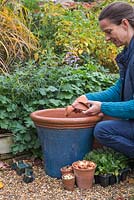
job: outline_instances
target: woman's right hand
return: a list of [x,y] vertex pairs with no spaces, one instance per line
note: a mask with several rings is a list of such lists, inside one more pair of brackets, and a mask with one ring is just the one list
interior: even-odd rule
[[[85,95],[82,95],[79,97],[72,103],[72,106],[73,106],[75,112],[82,112],[82,109],[79,108],[80,107],[79,105],[80,105],[80,103],[83,104],[83,107],[85,107],[85,110],[88,109],[91,106],[89,105],[87,97]],[[85,106],[84,105],[85,105]]]

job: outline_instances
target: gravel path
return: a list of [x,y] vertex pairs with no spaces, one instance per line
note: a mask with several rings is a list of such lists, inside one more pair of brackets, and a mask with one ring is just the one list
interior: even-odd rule
[[45,174],[42,163],[38,165],[34,165],[33,168],[35,179],[32,183],[27,184],[23,182],[23,176],[18,176],[15,171],[10,169],[2,170],[0,172],[0,180],[4,185],[4,187],[0,189],[0,200],[134,200],[134,182],[130,183],[129,179],[126,182],[118,184],[104,188],[99,185],[92,184],[94,185],[91,189],[85,190],[82,191],[82,198],[81,195],[80,190],[76,186],[73,192],[68,191],[63,188],[62,182],[60,179],[58,180],[50,177],[46,175]]

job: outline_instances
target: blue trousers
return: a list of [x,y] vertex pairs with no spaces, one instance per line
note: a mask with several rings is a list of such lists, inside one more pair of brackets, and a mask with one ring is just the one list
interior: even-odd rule
[[102,144],[115,150],[122,153],[127,156],[131,158],[134,158],[134,120],[109,120],[105,121],[102,121],[96,124],[95,128],[94,129],[94,135],[97,140]]

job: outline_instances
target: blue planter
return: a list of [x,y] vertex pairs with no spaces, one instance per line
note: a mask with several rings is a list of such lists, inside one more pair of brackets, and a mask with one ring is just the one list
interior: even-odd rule
[[93,128],[95,123],[100,118],[92,117],[88,117],[82,114],[75,114],[74,112],[71,118],[66,118],[64,113],[66,109],[62,109],[58,108],[60,109],[51,109],[39,111],[37,111],[31,114],[31,118],[32,118],[37,128],[37,132],[40,140],[43,153],[45,170],[46,174],[52,177],[59,178],[61,178],[61,175],[60,168],[67,165],[71,165],[75,161],[83,159],[83,158],[87,152],[88,153],[92,148],[93,140]]
[[60,178],[61,176],[60,168],[67,165],[70,165],[75,161],[83,159],[84,155],[89,152],[92,148],[93,139],[92,128],[80,129],[62,129],[62,130],[38,127],[37,126],[37,131],[40,139],[43,153],[44,157],[44,162],[46,174],[50,176]]

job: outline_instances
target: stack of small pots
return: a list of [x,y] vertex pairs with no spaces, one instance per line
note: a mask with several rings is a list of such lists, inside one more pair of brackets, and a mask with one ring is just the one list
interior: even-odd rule
[[73,167],[68,165],[63,167],[62,167],[60,171],[61,171],[62,177],[62,182],[64,186],[65,189],[71,191],[75,190],[74,189],[75,183],[75,176],[73,172]]
[[87,189],[91,188],[93,183],[95,170],[96,168],[96,164],[94,162],[90,161],[83,160],[81,161],[77,161],[73,163],[72,162],[72,166],[65,166],[61,168],[62,180],[64,188],[70,191],[73,191],[74,189],[75,183],[81,189]]

